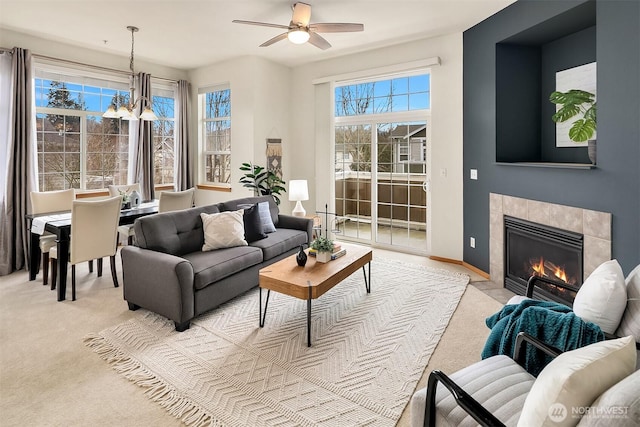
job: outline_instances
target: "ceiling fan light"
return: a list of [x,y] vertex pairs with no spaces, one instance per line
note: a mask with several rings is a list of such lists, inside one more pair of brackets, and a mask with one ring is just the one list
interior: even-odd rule
[[304,29],[297,29],[288,32],[287,36],[289,40],[290,41],[295,44],[301,44],[305,43],[309,40],[310,36],[308,32]]

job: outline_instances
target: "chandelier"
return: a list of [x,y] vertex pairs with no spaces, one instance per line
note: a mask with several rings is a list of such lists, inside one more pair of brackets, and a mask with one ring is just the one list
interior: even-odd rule
[[134,33],[140,29],[132,25],[126,28],[131,32],[131,44],[130,67],[131,74],[129,78],[130,88],[129,106],[121,105],[116,112],[114,104],[110,105],[107,110],[103,115],[104,118],[117,118],[125,120],[138,120],[138,116],[135,112],[135,108],[139,102],[146,101],[146,105],[139,117],[139,119],[147,121],[159,120],[150,107],[151,102],[147,97],[139,96],[136,100],[135,96],[134,79],[135,75],[134,70]]

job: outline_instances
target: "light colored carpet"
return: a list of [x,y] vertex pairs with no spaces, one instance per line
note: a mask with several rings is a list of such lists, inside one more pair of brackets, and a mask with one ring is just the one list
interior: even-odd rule
[[[137,385],[119,375],[96,354],[88,350],[82,340],[88,333],[102,330],[139,316],[139,312],[130,312],[122,296],[122,288],[114,288],[108,272],[100,278],[89,274],[85,262],[77,267],[78,282],[78,301],[56,302],[55,293],[40,285],[41,274],[36,281],[28,282],[28,273],[21,271],[0,278],[0,426],[38,425],[43,426],[179,426],[183,424],[159,405],[148,398]],[[500,303],[477,288],[483,289],[482,278],[458,265],[439,262],[421,256],[409,255],[375,248],[373,258],[384,258],[467,273],[472,277],[472,283],[467,288],[427,366],[417,388],[424,387],[429,372],[434,368],[450,373],[479,360],[482,348],[489,331],[483,320],[503,307]],[[397,427],[408,427],[409,421],[407,408],[398,422]],[[118,255],[118,273],[122,269]]]
[[265,328],[258,328],[258,291],[253,290],[210,313],[194,320],[190,329],[182,333],[175,332],[173,322],[152,313],[144,313],[132,320],[87,337],[87,343],[127,378],[144,388],[146,394],[188,425],[299,426],[394,426],[400,417],[465,290],[469,276],[400,262],[373,259],[371,270],[372,293],[367,295],[361,271],[355,273],[313,303],[312,318],[312,348],[306,346],[306,301],[271,292]]

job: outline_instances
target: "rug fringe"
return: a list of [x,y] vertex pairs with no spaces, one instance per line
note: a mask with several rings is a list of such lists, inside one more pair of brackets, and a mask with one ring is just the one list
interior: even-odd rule
[[178,394],[174,388],[148,370],[138,361],[126,355],[110,343],[104,337],[97,334],[88,334],[83,339],[84,343],[115,369],[120,374],[137,385],[147,390],[143,391],[152,401],[156,402],[171,414],[189,426],[200,427],[223,427],[223,422],[216,418],[188,399]]

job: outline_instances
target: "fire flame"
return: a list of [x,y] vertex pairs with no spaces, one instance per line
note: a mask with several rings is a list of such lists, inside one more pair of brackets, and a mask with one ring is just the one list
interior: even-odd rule
[[567,279],[566,274],[564,270],[558,267],[556,267],[554,274],[555,276],[564,282],[567,283]]
[[[545,269],[545,260],[541,257],[538,263],[532,263],[531,268],[535,273],[536,275],[541,276],[548,276]],[[566,273],[564,269],[558,266],[554,266],[553,271],[553,275],[557,278],[566,283],[569,283],[567,277]]]
[[545,276],[544,262],[543,258],[540,258],[540,260],[538,264],[536,264],[532,265],[532,269],[540,276]]

